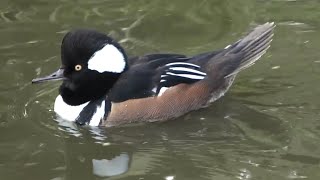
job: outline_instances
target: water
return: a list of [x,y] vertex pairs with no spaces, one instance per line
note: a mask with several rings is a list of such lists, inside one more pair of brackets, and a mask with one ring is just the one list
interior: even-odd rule
[[[53,1],[45,0],[1,0],[0,5],[0,139],[0,179],[46,179],[50,180],[79,179],[183,180],[232,179],[320,179],[320,155],[320,98],[320,3],[316,0],[301,1],[261,0],[236,1],[232,0],[203,0],[199,1],[185,0],[166,1],[162,0],[95,0],[91,1],[81,0],[76,1],[68,0]],[[213,49],[221,48],[236,40],[251,28],[267,21],[275,21],[277,26],[273,43],[267,54],[255,65],[238,76],[234,85],[226,96],[208,108],[191,113],[175,121],[104,129],[83,127],[79,128],[74,125],[56,121],[53,111],[53,102],[57,94],[58,82],[39,85],[31,85],[31,79],[54,71],[59,65],[59,48],[62,37],[67,31],[79,27],[94,28],[111,35],[120,41],[130,56],[154,52],[175,52],[190,55]]]

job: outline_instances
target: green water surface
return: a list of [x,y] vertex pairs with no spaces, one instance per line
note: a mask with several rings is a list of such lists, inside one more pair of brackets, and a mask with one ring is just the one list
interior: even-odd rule
[[[0,180],[22,179],[57,180],[121,179],[126,180],[211,180],[246,179],[269,180],[281,179],[320,179],[320,2],[316,0],[172,0],[55,0],[0,0]],[[106,33],[120,41],[130,55],[160,52],[172,52],[190,55],[224,47],[244,35],[250,28],[268,21],[275,21],[277,25],[271,48],[256,64],[239,75],[230,91],[221,99],[208,108],[191,113],[174,121],[112,128],[108,129],[102,128],[77,127],[73,124],[55,121],[53,103],[58,92],[59,82],[31,86],[31,79],[53,72],[60,65],[60,45],[62,38],[67,31],[81,27],[93,28]]]

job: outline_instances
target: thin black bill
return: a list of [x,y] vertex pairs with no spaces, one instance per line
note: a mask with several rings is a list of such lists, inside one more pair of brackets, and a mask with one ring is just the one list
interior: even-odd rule
[[60,80],[64,79],[63,73],[64,71],[65,70],[61,68],[59,69],[55,72],[47,76],[33,79],[32,82],[33,83],[40,83],[50,81]]

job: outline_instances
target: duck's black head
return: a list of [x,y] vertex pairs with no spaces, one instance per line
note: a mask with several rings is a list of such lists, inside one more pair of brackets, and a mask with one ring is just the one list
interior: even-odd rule
[[79,105],[89,101],[98,99],[104,96],[110,90],[121,74],[128,68],[126,55],[123,48],[111,38],[104,34],[93,30],[82,29],[80,30],[76,30],[68,33],[64,36],[61,47],[61,66],[59,70],[48,76],[41,78],[34,79],[32,83],[43,82],[53,80],[63,79],[63,82],[59,90],[60,94],[65,102],[70,105]]

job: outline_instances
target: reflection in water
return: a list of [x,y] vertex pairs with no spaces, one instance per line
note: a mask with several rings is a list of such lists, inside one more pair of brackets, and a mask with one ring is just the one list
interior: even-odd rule
[[92,159],[93,173],[93,174],[101,177],[105,177],[119,175],[124,173],[128,170],[129,164],[129,156],[126,154],[121,154],[118,156],[114,157],[114,158],[109,160],[105,159],[98,160],[96,159]]
[[[263,159],[266,158],[273,158],[273,156],[280,153],[276,150],[286,136],[282,137],[271,137],[267,134],[277,133],[281,134],[283,130],[282,123],[280,120],[245,106],[227,97],[217,103],[212,107],[213,111],[205,109],[199,112],[195,112],[175,121],[164,123],[155,123],[139,126],[120,127],[107,129],[95,127],[74,128],[74,126],[62,127],[70,136],[65,140],[66,146],[67,173],[69,178],[79,178],[84,176],[88,178],[93,176],[106,177],[114,176],[129,177],[142,176],[156,179],[160,177],[169,178],[173,177],[178,178],[182,178],[186,177],[193,178],[202,177],[213,178],[216,173],[223,174],[241,179],[250,179],[253,173],[252,169],[245,167],[248,165],[257,169],[261,167],[274,169],[274,165],[270,164]],[[235,167],[233,174],[229,171],[231,161]],[[270,122],[270,128],[264,124],[262,122]],[[189,172],[185,172],[184,169],[193,169]],[[257,131],[247,130],[251,128],[257,129]],[[277,130],[271,127],[279,127]],[[252,114],[252,117],[245,115]]]
[[[103,130],[87,128],[70,131],[69,127],[62,127],[69,134],[64,141],[65,142],[66,150],[65,148],[66,154],[65,159],[67,164],[67,168],[66,175],[68,179],[80,178],[91,179],[95,176],[103,177],[107,177],[119,175],[124,173],[128,171],[130,160],[130,156],[132,156],[132,152],[130,146],[125,144],[119,144],[113,141],[112,137],[108,137]],[[74,133],[74,131],[78,131],[78,133]]]

